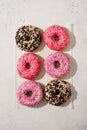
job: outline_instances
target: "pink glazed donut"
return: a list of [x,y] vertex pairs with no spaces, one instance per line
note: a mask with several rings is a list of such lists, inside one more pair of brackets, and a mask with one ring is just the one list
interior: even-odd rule
[[32,79],[36,77],[38,75],[40,68],[40,63],[41,63],[39,58],[36,54],[32,53],[26,53],[20,57],[17,64],[17,70],[19,74],[22,78],[28,79]]
[[27,106],[34,106],[41,102],[41,101],[43,98],[43,92],[42,88],[40,84],[34,81],[29,81],[25,82],[19,86],[19,88],[17,90],[16,95],[17,93],[17,98],[20,104]]
[[70,61],[66,54],[65,54],[61,52],[56,52],[52,54],[51,54],[45,59],[44,63],[44,67],[46,72],[53,77],[58,78],[63,76],[66,75],[69,70],[70,66]]
[[45,43],[50,49],[55,50],[59,50],[57,51],[64,49],[65,49],[69,42],[69,35],[66,29],[65,28],[58,25],[52,25],[54,26],[49,26],[51,27],[47,28],[43,35],[43,38]]

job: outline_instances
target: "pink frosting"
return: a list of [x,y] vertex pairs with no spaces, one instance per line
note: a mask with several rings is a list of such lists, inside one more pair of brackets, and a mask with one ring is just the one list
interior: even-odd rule
[[[45,71],[50,75],[56,78],[61,77],[65,75],[66,75],[69,70],[70,66],[70,61],[67,55],[61,52],[56,52],[52,54],[51,54],[45,59],[44,64]],[[55,62],[58,62],[59,63],[59,67],[55,67],[54,63],[55,65]]]
[[66,29],[58,25],[54,25],[52,26],[48,27],[50,28],[46,28],[48,29],[44,32],[43,37],[45,43],[50,49],[55,50],[61,50],[65,48],[66,48],[67,44],[68,46],[69,41],[69,37],[68,33]]
[[[27,106],[34,106],[38,104],[38,102],[39,104],[43,97],[43,92],[42,88],[40,84],[34,81],[29,81],[25,82],[19,86],[18,90],[17,88],[17,94],[16,92],[18,100],[20,104]],[[31,92],[33,93],[29,96],[26,95],[27,92]]]
[[32,53],[26,53],[20,57],[17,64],[17,70],[19,74],[22,78],[31,79],[35,78],[38,74],[40,70],[40,60],[38,56],[36,54]]

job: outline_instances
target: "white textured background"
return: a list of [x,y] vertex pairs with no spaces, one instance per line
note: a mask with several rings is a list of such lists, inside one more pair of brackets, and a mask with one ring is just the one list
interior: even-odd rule
[[[87,0],[0,0],[0,130],[87,130],[87,82],[87,62],[86,58],[87,52]],[[17,76],[15,76],[15,62],[17,59],[20,52],[16,47],[15,51],[15,41],[14,39],[15,33],[18,27],[25,24],[25,25],[29,24],[36,25],[44,30],[49,26],[53,24],[57,24],[64,25],[72,31],[75,36],[75,39],[72,38],[72,41],[69,48],[64,51],[70,54],[74,58],[73,63],[73,68],[66,80],[69,80],[73,85],[75,89],[73,94],[72,101],[65,105],[61,107],[57,107],[44,103],[40,106],[36,108],[29,108],[21,106],[17,103],[16,98],[15,92],[18,84],[24,81]],[[46,48],[43,48],[43,51],[37,53],[45,58],[50,52],[50,50]],[[47,75],[43,75],[42,79],[36,81],[42,81],[44,85],[49,81],[51,77]]]

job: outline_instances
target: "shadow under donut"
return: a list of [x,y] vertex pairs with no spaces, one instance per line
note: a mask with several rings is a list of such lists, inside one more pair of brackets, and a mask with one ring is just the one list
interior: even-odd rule
[[41,61],[41,69],[37,76],[36,76],[35,80],[39,80],[40,79],[45,75],[44,64],[44,60],[40,55],[39,57]]
[[74,25],[72,23],[71,27],[71,31],[68,29],[64,27],[67,31],[69,35],[70,39],[68,46],[64,49],[64,52],[68,51],[74,48],[74,47],[76,43],[76,39],[74,33]]
[[68,102],[66,102],[59,107],[65,107],[69,105],[71,102],[72,104],[72,109],[74,109],[74,102],[77,98],[77,92],[75,88],[72,84],[68,83],[70,84],[72,93],[71,96],[67,101]]
[[74,77],[75,73],[76,75],[77,69],[77,63],[75,59],[71,56],[67,54],[67,55],[69,58],[71,62],[70,69],[68,73],[64,76],[61,78],[60,79],[64,78],[62,79],[66,80],[64,79],[69,79],[73,77]]

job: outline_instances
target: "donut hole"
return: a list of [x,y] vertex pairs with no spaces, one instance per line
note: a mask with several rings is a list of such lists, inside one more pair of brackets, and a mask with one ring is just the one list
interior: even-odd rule
[[55,61],[54,64],[55,69],[56,68],[60,67],[60,65],[59,61]]
[[57,95],[61,94],[60,93],[59,89],[58,91],[57,89],[54,94]]
[[29,69],[30,69],[30,64],[28,63],[26,63],[26,68]]
[[55,41],[59,41],[59,36],[55,34],[54,36],[53,34],[53,38]]
[[32,91],[28,91],[24,94],[28,97],[30,97],[32,95]]

